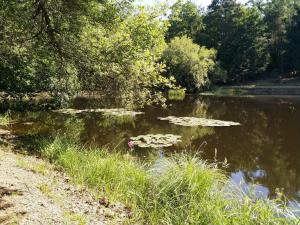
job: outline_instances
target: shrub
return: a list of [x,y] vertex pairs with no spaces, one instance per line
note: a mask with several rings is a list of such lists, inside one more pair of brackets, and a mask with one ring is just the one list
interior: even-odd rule
[[174,76],[178,84],[183,87],[186,88],[188,92],[195,92],[200,90],[209,84],[208,75],[209,70],[213,68],[215,64],[214,60],[215,60],[216,51],[213,49],[208,49],[205,47],[200,46],[192,42],[191,38],[185,37],[174,37],[168,45],[163,54],[163,59],[167,66],[166,76],[169,77]]

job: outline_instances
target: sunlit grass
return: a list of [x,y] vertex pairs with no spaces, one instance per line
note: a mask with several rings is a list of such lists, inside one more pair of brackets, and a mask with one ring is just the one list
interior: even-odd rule
[[11,119],[9,113],[7,112],[8,113],[0,114],[0,125],[5,126],[9,125],[11,123]]
[[58,204],[62,206],[64,205],[64,201],[63,197],[54,191],[53,190],[55,184],[51,182],[49,183],[40,183],[38,187],[42,194],[49,198],[56,204]]
[[76,213],[69,211],[65,211],[64,213],[64,217],[71,221],[72,221],[72,223],[79,225],[83,225],[87,224],[87,220],[85,215],[77,213]]
[[48,172],[48,168],[46,164],[47,163],[39,162],[40,163],[34,162],[30,162],[22,158],[22,156],[17,156],[17,160],[18,166],[27,170],[29,170],[35,173],[40,173],[38,174],[46,175]]
[[57,138],[52,142],[44,142],[41,148],[41,154],[66,171],[76,183],[85,185],[100,195],[105,195],[113,201],[121,201],[133,209],[134,215],[129,223],[154,224],[223,224],[289,224],[295,222],[289,215],[293,215],[283,207],[278,207],[279,201],[275,201],[259,199],[253,200],[236,187],[229,187],[228,178],[213,164],[209,164],[198,158],[181,155],[166,159],[162,159],[154,165],[144,165],[127,156],[116,153],[110,153],[106,150],[99,150],[85,149],[63,138]]

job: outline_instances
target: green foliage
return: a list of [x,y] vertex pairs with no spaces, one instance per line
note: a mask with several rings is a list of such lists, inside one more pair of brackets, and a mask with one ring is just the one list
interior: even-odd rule
[[109,195],[109,197],[116,201],[121,199],[124,200],[128,200],[132,198],[132,204],[136,203],[138,197],[137,193],[143,193],[147,187],[148,180],[148,176],[142,166],[136,164],[132,161],[125,158],[127,157],[116,153],[110,153],[105,150],[99,150],[85,149],[73,142],[64,138],[56,138],[53,142],[45,141],[41,143],[41,152],[44,157],[64,168],[69,173],[76,183],[87,185],[97,190],[101,194]]
[[[112,96],[125,106],[141,105],[165,101],[161,91],[165,89],[174,88],[173,81],[164,77],[176,76],[177,82],[189,91],[197,91],[208,84],[207,73],[209,73],[209,80],[214,83],[241,82],[254,78],[258,78],[260,74],[270,71],[290,72],[294,73],[299,72],[298,57],[298,25],[297,9],[300,1],[290,0],[250,1],[247,5],[243,5],[234,0],[214,0],[207,11],[200,10],[194,2],[180,0],[176,1],[167,20],[163,20],[160,16],[168,11],[163,8],[146,9],[135,4],[133,0],[72,0],[32,0],[24,1],[13,0],[0,2],[0,91],[12,96],[21,98],[26,95],[44,92],[49,93],[56,99],[58,104],[65,104],[81,91],[107,96]],[[182,44],[187,44],[187,49],[177,46],[184,59],[180,63],[172,61],[170,57],[177,58],[171,50],[179,40],[170,43],[161,60],[165,45],[165,38],[168,42],[177,37],[181,37]],[[188,37],[201,46],[199,50],[190,43],[183,43]],[[165,66],[163,60],[168,63],[167,76],[162,76]],[[215,53],[203,47],[216,49]],[[212,66],[212,60],[217,62]],[[206,60],[199,60],[202,56]]]
[[209,83],[208,77],[208,73],[210,69],[212,69],[215,63],[215,50],[206,48],[193,43],[191,39],[185,36],[183,37],[176,37],[171,40],[163,54],[163,59],[166,63],[167,67],[167,76],[170,77],[174,76],[178,84],[183,87],[187,89],[187,91],[192,92],[199,91]]
[[283,208],[279,208],[280,200],[272,201],[260,199],[253,200],[242,192],[237,186],[230,186],[222,172],[216,169],[216,165],[210,165],[199,159],[181,155],[166,159],[161,159],[151,166],[143,165],[137,162],[128,155],[123,155],[116,153],[109,153],[105,150],[95,150],[85,149],[63,138],[57,138],[52,142],[44,143],[41,149],[42,155],[67,171],[75,182],[85,185],[93,189],[101,196],[106,196],[114,201],[122,201],[133,209],[133,216],[128,223],[162,224],[250,224],[290,224],[294,223],[291,212]]
[[242,4],[235,0],[213,0],[207,11],[198,10],[196,5],[188,1],[182,1],[178,0],[171,8],[172,11],[169,17],[170,26],[166,36],[167,41],[176,36],[181,36],[185,35],[193,39],[195,43],[217,50],[216,63],[215,68],[209,73],[209,78],[212,83],[241,82],[258,78],[264,73],[282,75],[286,72],[296,74],[298,70],[296,63],[297,42],[298,38],[296,33],[297,27],[297,9],[300,3],[298,0],[278,0],[262,1],[260,0],[250,1],[246,4]]
[[31,110],[35,111],[51,109],[57,107],[57,103],[53,98],[52,100],[51,96],[45,93],[40,93],[36,95],[30,94],[26,95],[22,95],[21,98],[16,97],[12,98],[6,98],[5,96],[1,96],[1,93],[0,96],[0,111],[4,112],[10,110],[24,111]]
[[215,64],[209,73],[209,79],[211,83],[215,84],[222,83],[226,83],[226,82],[228,79],[228,75],[227,71],[223,68],[222,67],[220,62],[216,62]]
[[297,14],[295,15],[293,19],[293,23],[288,33],[288,42],[289,42],[286,54],[286,58],[285,67],[286,67],[288,71],[300,73],[300,41],[299,43],[300,37],[300,6],[297,10]]
[[183,100],[185,98],[185,94],[186,90],[184,89],[170,89],[172,90],[168,90],[168,99],[171,100]]
[[214,48],[218,51],[217,55],[217,59],[220,63],[221,68],[225,69],[227,74],[228,80],[235,81],[242,81],[254,75],[264,72],[268,65],[269,57],[267,39],[264,32],[265,28],[263,21],[263,16],[261,15],[256,7],[245,7],[233,0],[226,1],[219,0],[221,1],[214,1],[209,8],[207,15],[205,15],[204,22],[206,28],[202,35],[201,42],[210,47]]
[[[158,20],[152,19],[150,15],[143,11],[136,15],[130,16],[120,23],[117,28],[110,31],[105,31],[97,27],[90,26],[82,35],[81,40],[83,51],[87,56],[82,56],[79,63],[87,69],[80,74],[84,90],[103,90],[107,95],[117,97],[123,100],[129,100],[126,102],[133,100],[135,104],[142,104],[146,100],[150,100],[155,99],[155,94],[158,94],[154,90],[169,84],[169,81],[160,75],[164,65],[157,62],[161,54],[164,47],[164,36],[163,29]],[[88,68],[94,68],[90,72]],[[92,59],[87,58],[89,55]]]
[[170,40],[178,36],[180,37],[183,36],[187,36],[191,38],[195,41],[197,38],[198,33],[204,28],[203,25],[201,12],[199,8],[198,8],[196,4],[189,0],[187,1],[177,0],[176,2],[171,8],[172,11],[168,19],[170,24],[167,32],[166,35],[167,40],[171,41]]
[[270,67],[272,70],[276,70],[281,73],[281,74],[285,72],[284,64],[285,58],[285,52],[287,51],[287,47],[289,43],[287,35],[289,29],[292,23],[293,16],[295,13],[296,1],[299,5],[299,1],[289,0],[271,0],[266,4],[261,6],[262,12],[265,16],[264,21],[267,27],[267,33],[269,41],[269,45],[271,58],[271,62]]
[[49,92],[63,103],[71,99],[78,91],[96,91],[108,96],[120,98],[122,102],[142,104],[152,102],[152,100],[163,100],[162,95],[156,91],[171,83],[159,74],[165,66],[158,62],[164,47],[164,33],[166,29],[165,24],[160,22],[155,13],[136,8],[131,1],[103,1],[91,0],[87,1],[79,0],[72,1],[52,0],[33,0],[21,2],[14,0],[1,2],[0,14],[1,18],[0,27],[0,76],[0,90],[12,95],[21,95],[28,93],[45,91]]
[[7,113],[1,114],[0,115],[0,125],[2,126],[6,126],[10,124],[11,120],[11,118],[8,112]]

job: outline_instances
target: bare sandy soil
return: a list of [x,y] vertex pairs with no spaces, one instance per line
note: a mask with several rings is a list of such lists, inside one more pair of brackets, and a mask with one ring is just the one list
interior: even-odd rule
[[20,224],[24,225],[47,224],[102,224],[123,224],[127,216],[123,206],[120,204],[109,205],[103,204],[103,201],[96,198],[83,188],[77,187],[69,183],[68,177],[64,174],[53,169],[50,164],[32,156],[26,156],[15,153],[0,145],[0,224]]

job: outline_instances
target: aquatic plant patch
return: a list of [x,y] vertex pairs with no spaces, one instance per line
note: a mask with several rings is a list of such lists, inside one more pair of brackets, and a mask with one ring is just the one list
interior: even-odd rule
[[124,110],[117,111],[109,110],[105,110],[107,111],[103,111],[104,115],[122,116],[134,116],[144,114],[143,112],[139,112]]
[[84,110],[70,109],[60,109],[58,110],[54,110],[54,112],[56,112],[66,114],[80,114],[84,112]]
[[168,121],[173,124],[183,126],[187,126],[191,127],[195,126],[212,127],[222,127],[237,126],[241,124],[237,122],[226,121],[210,119],[205,118],[189,117],[181,117],[169,116],[167,117],[158,117],[159,120]]
[[177,135],[169,134],[148,134],[146,135],[142,135],[135,137],[131,137],[130,139],[133,144],[134,145],[143,148],[149,148],[147,147],[155,148],[166,147],[170,147],[181,141],[181,136]]
[[144,112],[139,112],[127,110],[123,108],[116,108],[112,109],[85,109],[81,110],[77,109],[65,109],[55,110],[55,112],[57,112],[67,114],[74,114],[91,113],[102,113],[105,115],[122,116],[134,116],[144,114]]

